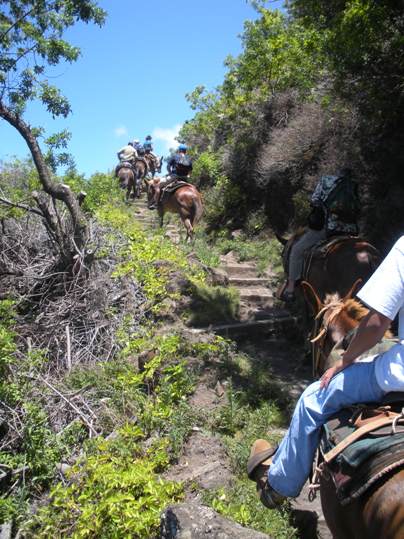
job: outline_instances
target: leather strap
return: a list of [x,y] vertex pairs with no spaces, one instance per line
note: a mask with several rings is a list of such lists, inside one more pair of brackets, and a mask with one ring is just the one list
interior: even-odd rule
[[[365,424],[356,430],[339,443],[334,448],[323,455],[324,461],[328,464],[333,460],[343,451],[350,445],[357,440],[366,434],[381,427],[386,425],[393,424],[396,418],[400,416],[400,414],[394,413],[390,413],[388,417],[377,418],[373,421]],[[398,420],[400,421],[404,421],[404,418]]]

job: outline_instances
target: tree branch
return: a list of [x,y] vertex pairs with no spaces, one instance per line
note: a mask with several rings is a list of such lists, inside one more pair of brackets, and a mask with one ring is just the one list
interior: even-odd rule
[[0,101],[0,116],[4,119],[18,131],[27,143],[37,170],[38,171],[39,179],[43,187],[44,191],[52,197],[65,203],[72,218],[75,242],[80,249],[84,246],[86,235],[86,221],[81,211],[79,203],[69,186],[57,183],[52,180],[50,172],[47,166],[36,138],[33,134],[29,125],[24,122],[18,115],[7,107]]
[[36,214],[44,218],[44,217],[43,213],[39,210],[31,207],[24,204],[14,203],[8,200],[1,197],[0,198],[0,203],[3,203],[9,206],[24,210],[28,212]]

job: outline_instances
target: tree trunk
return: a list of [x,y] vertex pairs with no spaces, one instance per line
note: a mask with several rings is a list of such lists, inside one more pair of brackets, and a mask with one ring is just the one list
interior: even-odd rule
[[87,230],[87,225],[86,220],[80,208],[79,202],[75,195],[71,190],[69,186],[55,182],[52,180],[50,171],[46,164],[42,153],[38,143],[29,125],[22,120],[18,115],[9,109],[0,101],[0,116],[16,129],[26,141],[30,151],[39,176],[39,179],[45,192],[55,199],[62,201],[67,207],[71,216],[73,227],[73,238],[75,245],[81,252],[86,240]]

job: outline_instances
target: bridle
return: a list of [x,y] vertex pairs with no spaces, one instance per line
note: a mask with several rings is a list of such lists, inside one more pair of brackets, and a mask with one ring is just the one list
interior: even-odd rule
[[[331,325],[344,308],[344,303],[341,299],[336,301],[333,301],[323,306],[317,314],[314,321],[313,335],[315,336],[310,341],[312,345],[312,357],[313,377],[317,376],[321,358],[325,361],[328,357],[324,351],[324,344]],[[331,311],[327,317],[326,314],[330,309]]]

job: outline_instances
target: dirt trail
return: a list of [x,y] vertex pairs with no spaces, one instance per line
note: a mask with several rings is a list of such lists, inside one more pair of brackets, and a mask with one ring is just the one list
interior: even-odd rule
[[[221,258],[220,268],[227,274],[229,285],[238,289],[240,296],[240,309],[239,320],[232,323],[218,324],[208,329],[236,341],[240,350],[244,351],[261,363],[267,364],[279,389],[293,404],[307,385],[312,381],[310,366],[304,360],[302,347],[291,344],[290,335],[296,334],[298,320],[274,300],[274,276],[270,268],[262,275],[258,275],[254,262],[239,262],[233,252],[231,252]],[[202,432],[195,426],[195,431],[186,444],[178,464],[172,467],[166,477],[178,480],[195,481],[203,490],[228,485],[231,480],[230,466],[222,443],[218,437]],[[331,535],[325,523],[319,499],[312,502],[308,502],[308,489],[306,485],[299,497],[291,502],[301,539],[312,539],[316,538],[329,539]],[[191,404],[197,409],[209,413],[226,404],[225,380],[218,381],[216,387],[212,387],[212,379],[201,380],[191,400]],[[146,200],[136,201],[134,210],[137,221],[147,226],[157,226],[157,215],[147,209]],[[177,224],[167,224],[165,228],[165,236],[175,243],[180,242],[180,232]],[[188,499],[195,499],[195,492],[188,492]],[[196,332],[204,332],[200,328]]]

